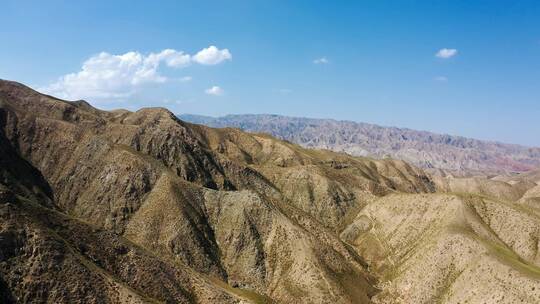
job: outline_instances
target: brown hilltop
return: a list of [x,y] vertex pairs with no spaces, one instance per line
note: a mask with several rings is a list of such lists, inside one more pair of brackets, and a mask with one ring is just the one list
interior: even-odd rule
[[[404,162],[390,159],[376,160],[323,150],[310,150],[266,135],[246,133],[235,129],[215,129],[181,121],[166,109],[154,108],[135,111],[101,111],[82,101],[68,102],[38,93],[18,83],[0,80],[0,300],[7,303],[76,302],[105,303],[393,303],[410,300],[419,303],[470,301],[477,303],[495,287],[513,291],[504,299],[508,303],[520,300],[531,303],[540,299],[539,294],[524,292],[535,287],[538,292],[538,253],[534,246],[539,230],[538,214],[534,206],[537,183],[524,176],[524,181],[515,183],[502,180],[432,178],[423,171]],[[475,295],[455,291],[472,280],[466,271],[478,276]],[[446,269],[442,276],[421,276],[424,268],[435,274],[439,269]],[[477,266],[474,256],[485,256]],[[490,270],[498,274],[497,280],[489,276]],[[509,224],[519,219],[520,225]],[[460,194],[440,194],[435,191]]]
[[[341,242],[334,232],[356,210],[364,206],[367,200],[394,191],[433,191],[433,186],[424,173],[403,163],[353,158],[327,151],[315,152],[267,137],[243,133],[236,130],[218,130],[184,123],[164,108],[143,109],[136,112],[121,111],[109,112],[97,110],[82,102],[67,102],[43,95],[17,83],[2,81],[0,85],[0,121],[2,138],[33,171],[24,175],[43,176],[43,180],[26,187],[35,191],[39,183],[45,183],[49,196],[45,200],[18,190],[20,197],[7,214],[30,214],[28,221],[44,231],[43,247],[58,237],[59,232],[47,232],[47,225],[57,226],[33,214],[61,211],[66,222],[61,238],[68,243],[57,250],[63,250],[61,263],[68,252],[83,270],[95,274],[96,281],[78,282],[77,276],[73,276],[73,284],[101,284],[98,279],[118,283],[113,289],[121,297],[127,294],[167,301],[180,301],[183,297],[167,291],[147,290],[117,273],[127,271],[121,260],[87,265],[85,259],[107,258],[109,248],[125,244],[123,251],[138,253],[138,246],[142,247],[140,272],[154,259],[176,269],[175,265],[185,265],[178,275],[183,277],[196,273],[206,285],[197,281],[170,285],[188,290],[195,299],[210,292],[206,286],[221,286],[222,294],[212,295],[232,299],[268,298],[285,302],[294,299],[312,302],[368,302],[375,291],[373,278],[366,271],[362,259]],[[29,261],[27,255],[21,254],[10,259],[21,264],[2,266],[4,280],[16,299],[29,294],[42,299],[69,301],[74,296],[40,295],[40,276],[33,277],[37,285],[19,285],[13,269]],[[110,244],[100,243],[98,235],[76,233],[82,229],[103,229],[116,233]],[[88,290],[88,297],[109,297],[115,303],[113,296]],[[285,180],[302,184],[298,192]],[[2,231],[11,231],[18,228],[3,224]],[[83,250],[72,244],[80,242],[87,247]],[[59,293],[72,288],[56,286]],[[230,285],[252,291],[235,290]]]

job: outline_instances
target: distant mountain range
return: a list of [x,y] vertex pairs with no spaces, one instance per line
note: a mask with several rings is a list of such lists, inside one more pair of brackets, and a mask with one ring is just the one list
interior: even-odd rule
[[440,169],[441,173],[466,174],[495,174],[527,171],[540,167],[540,148],[533,148],[518,145],[472,139],[464,137],[439,134],[423,131],[392,127],[384,127],[372,124],[358,122],[283,116],[262,114],[230,115],[219,117],[212,117],[188,114],[178,115],[181,120],[213,127],[230,127],[239,128],[245,131],[268,133],[276,137],[296,143],[309,148],[328,149],[357,156],[368,156],[378,158],[390,157],[403,160],[424,168],[433,170]]

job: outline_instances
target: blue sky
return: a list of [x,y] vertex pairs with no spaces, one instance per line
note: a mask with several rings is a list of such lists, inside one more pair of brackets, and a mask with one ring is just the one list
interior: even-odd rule
[[[164,106],[176,113],[219,115],[239,113],[267,113],[353,120],[522,144],[540,146],[540,3],[536,1],[329,1],[163,1],[159,3],[137,1],[13,1],[2,1],[2,16],[0,20],[0,78],[19,81],[38,89],[70,99],[83,98],[100,108],[109,109],[122,107],[134,110],[145,106]],[[445,56],[436,56],[441,49]]]

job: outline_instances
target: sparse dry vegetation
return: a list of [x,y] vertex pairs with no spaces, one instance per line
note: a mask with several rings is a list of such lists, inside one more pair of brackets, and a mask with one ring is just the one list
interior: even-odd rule
[[540,303],[540,224],[538,180],[534,174],[468,178],[434,177],[405,162],[391,159],[377,160],[324,150],[310,150],[266,135],[246,133],[235,129],[215,129],[183,122],[165,109],[143,109],[136,112],[98,110],[83,102],[72,103],[45,96],[17,83],[0,81],[0,302],[25,303],[365,303]]

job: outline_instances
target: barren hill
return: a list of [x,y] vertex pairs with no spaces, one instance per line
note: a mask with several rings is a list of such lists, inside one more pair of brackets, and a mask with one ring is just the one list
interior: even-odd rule
[[390,127],[383,127],[371,124],[327,119],[317,119],[281,116],[277,115],[229,115],[218,118],[187,114],[178,116],[183,120],[207,125],[213,127],[233,127],[252,132],[263,132],[301,145],[308,148],[325,149],[346,152],[352,155],[380,158],[388,156],[406,161],[417,166],[427,169],[440,169],[456,174],[463,175],[481,173],[523,172],[540,167],[540,148],[532,148],[495,142],[477,140],[463,137],[437,134],[429,132]]
[[518,181],[434,178],[403,161],[388,159],[377,160],[329,151],[308,149],[262,134],[253,134],[230,128],[216,129],[181,121],[165,108],[149,108],[136,111],[101,111],[82,101],[70,102],[46,96],[16,82],[0,81],[0,302],[5,303],[442,303],[538,303],[540,299],[540,260],[538,249],[540,234],[537,182],[523,174]]

